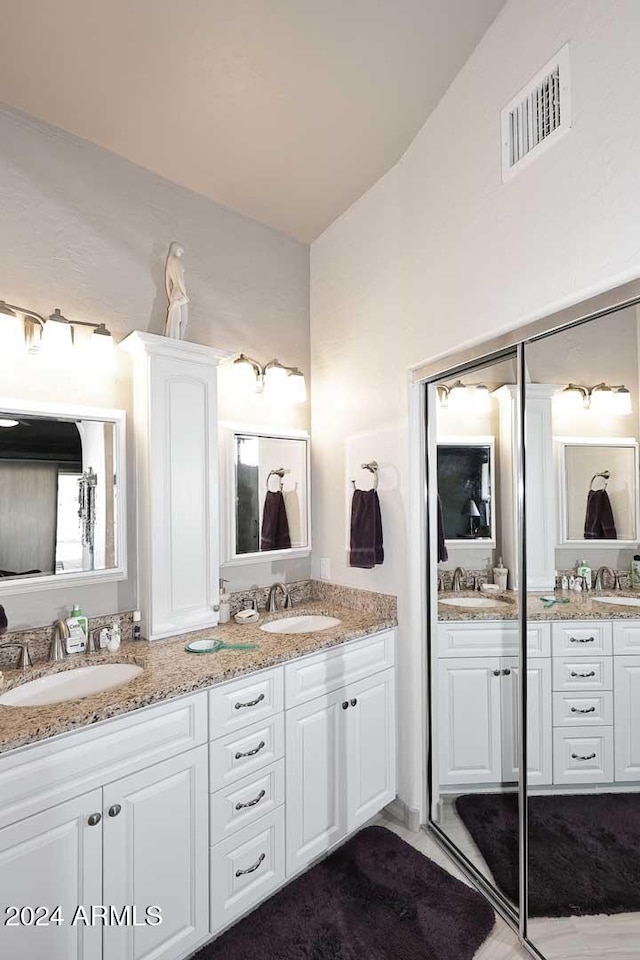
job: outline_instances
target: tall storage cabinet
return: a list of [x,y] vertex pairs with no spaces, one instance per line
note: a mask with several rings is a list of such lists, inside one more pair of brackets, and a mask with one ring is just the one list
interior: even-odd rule
[[133,367],[136,452],[139,580],[143,635],[152,640],[217,624],[219,555],[217,441],[217,364],[229,355],[213,348],[135,331],[122,344],[132,357]]

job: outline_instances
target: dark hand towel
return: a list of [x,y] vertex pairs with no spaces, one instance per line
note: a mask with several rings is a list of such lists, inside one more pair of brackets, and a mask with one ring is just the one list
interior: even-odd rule
[[445,541],[446,536],[445,532],[442,505],[439,494],[437,497],[437,562],[443,562],[448,560],[448,552]]
[[356,489],[353,494],[351,514],[351,530],[349,562],[351,567],[369,569],[384,562],[383,537],[380,504],[377,491]]
[[8,629],[8,622],[4,607],[0,604],[0,636],[6,634]]
[[282,492],[267,491],[264,505],[261,535],[260,551],[287,549],[291,547],[290,533],[284,498]]
[[603,490],[590,490],[588,494],[585,519],[584,535],[585,539],[600,539],[617,540],[617,533],[611,503],[607,491]]

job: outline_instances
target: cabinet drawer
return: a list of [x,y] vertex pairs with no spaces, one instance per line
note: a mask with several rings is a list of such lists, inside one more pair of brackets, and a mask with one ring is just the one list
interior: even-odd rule
[[333,691],[351,682],[394,666],[394,631],[390,630],[359,640],[350,642],[338,647],[291,662],[285,666],[285,708],[293,707]]
[[285,796],[284,760],[280,760],[261,771],[218,791],[210,796],[210,844],[216,844],[256,821],[282,804]]
[[[516,657],[519,652],[519,629],[514,621],[477,621],[475,622],[440,622],[437,629],[439,657],[471,657],[511,655]],[[531,657],[550,657],[551,633],[551,624],[544,622],[528,624],[527,635],[528,652]]]
[[554,728],[554,783],[559,784],[582,783],[604,783],[613,781],[613,726],[601,726],[588,729],[581,727]]
[[552,623],[552,640],[554,656],[583,656],[590,657],[597,654],[606,655],[612,655],[612,622],[592,621]]
[[597,725],[608,726],[613,724],[613,694],[610,690],[601,692],[591,692],[577,693],[556,692],[553,696],[553,726],[590,726]]
[[625,655],[640,654],[640,621],[613,621],[613,647],[615,655]]
[[582,657],[553,657],[553,687],[555,691],[599,690],[612,690],[613,684],[613,657],[596,657],[592,658]]
[[205,743],[207,738],[207,694],[203,692],[135,711],[122,717],[100,723],[91,727],[0,756],[0,827],[62,802],[87,791]]
[[210,745],[210,791],[215,792],[270,764],[284,756],[284,719],[282,712],[274,717],[213,741]]
[[212,933],[218,933],[241,915],[252,909],[283,884],[285,878],[284,867],[285,857],[284,808],[280,807],[251,826],[211,848],[211,917]]
[[283,711],[283,669],[279,667],[214,687],[209,694],[209,738],[212,740]]

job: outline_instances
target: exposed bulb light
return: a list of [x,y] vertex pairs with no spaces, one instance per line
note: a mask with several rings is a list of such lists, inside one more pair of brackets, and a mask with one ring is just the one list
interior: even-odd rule
[[19,425],[19,421],[14,419],[6,418],[0,418],[0,428],[11,428],[15,427]]
[[290,403],[297,404],[306,402],[307,396],[306,384],[304,375],[299,369],[294,367],[289,369],[288,378],[288,390]]
[[71,351],[73,344],[73,332],[71,323],[63,316],[57,307],[46,322],[42,335],[42,351],[51,356],[55,356],[59,357],[65,355]]

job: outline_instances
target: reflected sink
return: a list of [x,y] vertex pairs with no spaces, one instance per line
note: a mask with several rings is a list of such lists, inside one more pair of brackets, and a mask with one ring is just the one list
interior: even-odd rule
[[482,597],[450,597],[448,598],[438,599],[438,603],[449,606],[464,608],[480,609],[487,608],[497,608],[511,606],[506,602],[501,600]]
[[265,632],[274,633],[291,634],[310,633],[325,630],[339,625],[342,621],[334,617],[319,615],[299,615],[270,621],[261,625],[260,629]]
[[20,707],[43,706],[77,699],[108,690],[126,683],[142,673],[143,669],[140,665],[125,663],[114,663],[86,666],[59,672],[24,683],[10,690],[0,697],[0,705]]
[[599,596],[596,595],[592,598],[595,602],[620,606],[640,607],[640,598],[631,597]]

